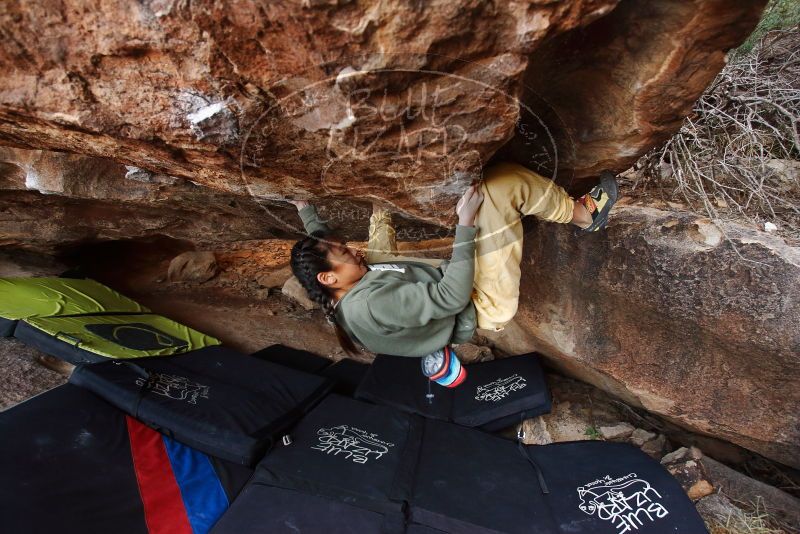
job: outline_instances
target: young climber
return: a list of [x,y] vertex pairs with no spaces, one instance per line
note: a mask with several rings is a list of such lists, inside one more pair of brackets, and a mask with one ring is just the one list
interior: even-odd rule
[[[349,351],[355,350],[353,340],[372,352],[413,357],[436,356],[428,369],[423,365],[425,375],[441,378],[442,360],[449,357],[449,345],[469,342],[476,328],[500,331],[514,316],[518,306],[522,244],[522,216],[533,215],[547,221],[574,224],[587,233],[605,228],[609,211],[617,198],[617,185],[613,173],[603,172],[600,184],[576,201],[553,182],[517,164],[501,163],[485,169],[483,182],[468,188],[455,207],[458,219],[450,262],[401,256],[397,252],[390,214],[377,208],[370,219],[369,241],[365,255],[348,247],[331,231],[307,201],[293,201],[309,235],[295,244],[291,253],[291,269],[312,300],[317,302],[335,327],[342,346]],[[456,368],[443,381],[460,381]]]

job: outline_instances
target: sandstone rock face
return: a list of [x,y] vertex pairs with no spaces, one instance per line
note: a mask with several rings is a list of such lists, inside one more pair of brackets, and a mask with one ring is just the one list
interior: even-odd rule
[[[634,163],[640,154],[664,141],[666,132],[678,131],[683,116],[690,114],[693,103],[711,80],[706,78],[708,70],[720,70],[724,60],[724,51],[730,47],[732,35],[749,33],[755,12],[760,13],[761,3],[734,3],[724,0],[696,2],[664,1],[622,1],[612,13],[580,31],[565,32],[549,40],[532,55],[525,75],[526,91],[522,99],[535,107],[542,101],[550,103],[555,119],[544,110],[539,114],[548,117],[556,138],[563,183],[572,174],[577,177],[596,175],[605,168],[624,170]],[[525,147],[514,142],[515,156]]]
[[675,131],[699,94],[721,68],[725,52],[742,41],[755,24],[765,0],[626,1],[602,0],[484,2],[465,0],[418,3],[367,1],[211,2],[105,0],[91,5],[79,0],[32,3],[18,1],[4,2],[0,15],[4,43],[0,55],[0,143],[21,147],[51,149],[108,158],[159,176],[180,177],[230,193],[263,197],[302,196],[376,199],[422,219],[445,222],[459,193],[503,144],[514,139],[509,152],[542,172],[558,168],[560,180],[593,175],[602,167],[622,169],[658,141]]
[[[0,245],[27,248],[49,253],[89,242],[128,239],[146,239],[163,236],[200,246],[299,235],[302,225],[294,207],[286,203],[260,202],[250,197],[221,192],[183,179],[120,164],[108,159],[71,154],[0,147]],[[366,202],[333,200],[319,202],[319,212],[348,239],[366,240],[371,206]],[[448,229],[397,216],[396,222],[398,239],[415,241],[446,236]]]
[[[26,248],[48,252],[87,242],[164,236],[197,244],[225,242],[273,237],[274,233],[264,221],[271,220],[262,207],[250,198],[224,193],[195,185],[189,181],[142,171],[134,174],[124,166],[111,160],[71,154],[0,147],[0,245]],[[273,214],[285,216],[292,213],[287,208],[272,208]]]
[[718,226],[695,215],[636,206],[619,206],[607,233],[576,238],[570,229],[547,223],[535,223],[526,235],[521,304],[516,320],[521,329],[533,335],[532,344],[550,357],[553,363],[570,373],[690,429],[722,438],[794,467],[800,466],[800,327],[800,251],[767,234],[732,225]]

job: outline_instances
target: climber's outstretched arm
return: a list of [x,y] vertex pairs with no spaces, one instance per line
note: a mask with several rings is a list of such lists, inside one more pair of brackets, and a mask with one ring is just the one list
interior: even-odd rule
[[288,200],[288,202],[294,205],[297,209],[305,228],[306,233],[310,235],[316,232],[330,233],[330,229],[325,221],[320,218],[314,206],[307,201],[303,200]]

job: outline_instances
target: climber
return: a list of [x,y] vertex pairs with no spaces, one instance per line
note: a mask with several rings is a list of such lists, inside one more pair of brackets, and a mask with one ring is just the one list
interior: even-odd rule
[[514,317],[518,305],[523,232],[521,218],[529,214],[551,222],[575,224],[583,234],[604,228],[618,192],[614,173],[602,172],[600,184],[576,201],[552,181],[514,163],[500,163],[485,169],[483,181],[468,188],[455,207],[458,218],[450,261],[410,258],[397,254],[390,213],[377,207],[370,218],[369,242],[365,254],[350,248],[333,234],[307,201],[290,200],[298,210],[308,236],[295,244],[291,252],[291,268],[310,298],[318,303],[335,327],[340,342],[346,351],[355,352],[354,341],[373,352],[402,356],[423,357],[423,373],[445,386],[460,382],[457,361],[444,379],[436,371],[446,368],[452,353],[447,346],[470,341],[476,328],[499,331]]

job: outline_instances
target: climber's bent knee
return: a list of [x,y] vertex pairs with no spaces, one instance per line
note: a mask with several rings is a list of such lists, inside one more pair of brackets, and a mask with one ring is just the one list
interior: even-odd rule
[[564,189],[548,179],[518,164],[506,162],[494,165],[485,171],[484,177],[485,196],[491,199],[497,209],[503,209],[497,205],[503,202],[508,202],[508,208],[514,210],[521,215],[533,215],[545,220],[558,223],[569,223],[573,218],[574,202]]
[[[480,298],[473,298],[476,310],[477,328],[492,331],[501,331],[507,324],[513,320],[518,308],[518,296],[505,298],[501,295],[494,295],[494,302],[490,305],[484,305]],[[504,302],[496,302],[501,299]]]

